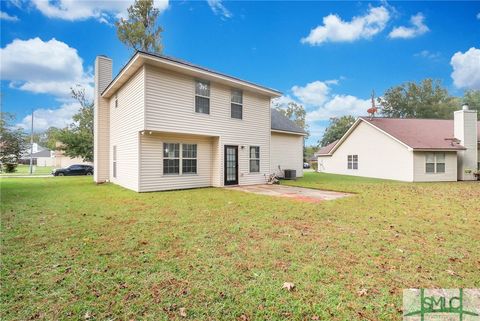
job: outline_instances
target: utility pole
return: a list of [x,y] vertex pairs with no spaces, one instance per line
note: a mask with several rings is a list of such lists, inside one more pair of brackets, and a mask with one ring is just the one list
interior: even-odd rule
[[30,140],[31,146],[30,163],[30,175],[34,174],[33,173],[33,137],[34,119],[34,111],[32,108],[31,125],[31,142]]

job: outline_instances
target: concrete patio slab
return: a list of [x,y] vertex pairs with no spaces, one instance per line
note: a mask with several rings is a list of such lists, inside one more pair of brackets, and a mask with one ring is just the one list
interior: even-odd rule
[[291,198],[297,200],[309,202],[318,202],[332,200],[341,198],[346,197],[353,194],[339,192],[320,190],[298,187],[279,185],[266,185],[254,185],[242,186],[226,187],[227,189],[245,192],[271,196]]

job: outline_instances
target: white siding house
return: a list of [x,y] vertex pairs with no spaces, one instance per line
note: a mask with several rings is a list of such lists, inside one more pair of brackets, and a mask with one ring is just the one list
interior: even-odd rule
[[319,172],[416,182],[474,180],[473,172],[478,169],[478,146],[480,146],[480,124],[477,120],[477,112],[464,107],[462,110],[455,112],[453,120],[407,119],[375,118],[360,117],[340,140],[322,148],[317,152]]
[[[110,181],[130,189],[141,192],[213,186],[263,184],[271,171],[271,162],[287,166],[297,166],[302,164],[304,132],[284,118],[282,123],[289,124],[289,128],[282,127],[284,139],[275,139],[276,149],[285,148],[284,153],[279,153],[280,161],[272,157],[271,99],[280,95],[277,91],[168,57],[137,52],[113,81],[111,73],[111,60],[99,56],[96,61],[96,70],[95,129],[95,182]],[[302,170],[297,170],[298,175],[302,175]]]

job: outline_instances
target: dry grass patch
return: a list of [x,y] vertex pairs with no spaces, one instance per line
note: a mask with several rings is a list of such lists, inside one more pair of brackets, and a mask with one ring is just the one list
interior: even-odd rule
[[[212,188],[183,191],[138,194],[110,184],[95,186],[89,178],[21,179],[2,179],[2,234],[1,305],[2,319],[166,320],[175,319],[210,320],[271,320],[286,319],[309,320],[401,320],[401,289],[411,287],[480,287],[480,215],[480,185],[476,183],[411,184],[310,173],[303,179],[287,184],[357,193],[352,197],[314,204],[285,199]],[[285,282],[293,282],[296,286],[291,292],[281,288]]]

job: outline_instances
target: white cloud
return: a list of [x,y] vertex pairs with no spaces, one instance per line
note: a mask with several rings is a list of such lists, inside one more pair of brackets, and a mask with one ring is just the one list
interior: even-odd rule
[[363,99],[350,95],[332,93],[332,86],[339,84],[340,80],[333,80],[321,81],[317,80],[309,83],[303,86],[296,85],[291,88],[292,95],[287,94],[276,99],[271,103],[274,106],[286,107],[289,102],[294,102],[303,105],[307,111],[306,118],[307,123],[310,127],[310,134],[309,143],[314,143],[323,135],[327,122],[330,118],[348,115],[358,116],[367,114],[367,109],[371,107],[371,99]]
[[8,21],[15,22],[19,20],[18,17],[9,15],[8,13],[1,11],[0,12],[0,20],[4,20]]
[[460,52],[455,53],[452,57],[450,63],[452,65],[453,69],[451,76],[454,82],[454,85],[459,88],[472,89],[480,89],[480,49],[473,47],[464,53]]
[[345,115],[349,115],[358,116],[367,114],[367,109],[371,107],[371,99],[361,99],[354,96],[348,95],[335,95],[322,106],[306,114],[308,121],[326,120],[332,117],[336,117]]
[[79,84],[85,88],[88,97],[93,97],[92,75],[83,69],[83,61],[78,55],[77,50],[60,41],[53,39],[45,42],[39,38],[32,38],[34,39],[24,40],[16,39],[4,48],[0,49],[0,58],[2,62],[0,68],[2,79],[10,81],[10,87],[35,93],[51,94],[57,97],[66,98],[70,97],[70,87]]
[[[43,131],[51,127],[63,128],[70,124],[72,120],[73,115],[77,113],[80,108],[79,104],[75,102],[63,104],[60,108],[55,109],[45,108],[41,108],[34,111],[34,131],[39,132]],[[28,131],[30,130],[31,126],[31,115],[25,116],[21,122],[16,125],[19,127],[21,127]]]
[[419,57],[423,58],[430,59],[434,60],[440,57],[442,55],[438,52],[431,52],[428,50],[423,50],[413,55],[416,57]]
[[320,25],[310,31],[309,35],[301,40],[302,43],[306,43],[312,45],[319,45],[326,42],[352,42],[359,39],[369,39],[371,38],[383,30],[390,19],[390,14],[387,8],[383,6],[375,7],[369,9],[367,14],[361,16],[353,17],[350,22],[344,21],[337,15],[331,14],[323,18],[323,25]]
[[224,6],[222,0],[207,0],[207,2],[210,7],[214,13],[214,14],[222,16],[222,18],[230,18],[233,16],[231,12]]
[[422,13],[418,13],[410,18],[411,27],[399,26],[401,27],[395,27],[389,34],[389,38],[394,39],[398,38],[405,39],[413,38],[421,35],[429,31],[429,29],[424,23],[425,18]]
[[480,11],[476,16],[476,18],[480,20]]
[[309,83],[303,87],[301,86],[293,86],[291,90],[296,97],[303,103],[309,105],[322,105],[327,99],[330,92],[329,82],[331,85],[331,81],[327,82],[317,81]]
[[[55,1],[39,0],[31,0],[34,6],[47,17],[73,21],[78,20],[84,20],[94,18],[102,22],[109,22],[114,18],[125,17],[127,14],[127,8],[131,5],[133,1],[110,0],[59,0]],[[168,8],[168,0],[154,0],[154,6],[162,12]]]

